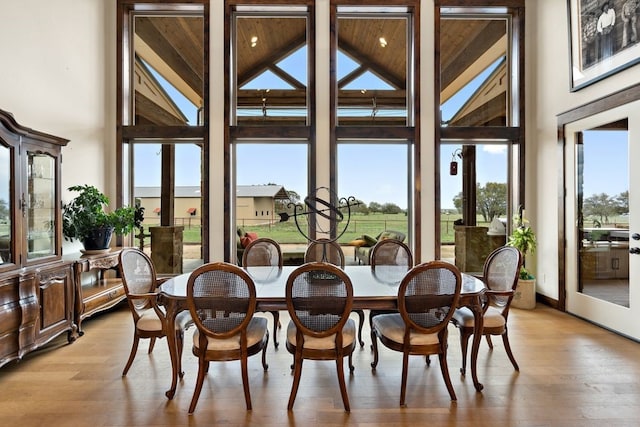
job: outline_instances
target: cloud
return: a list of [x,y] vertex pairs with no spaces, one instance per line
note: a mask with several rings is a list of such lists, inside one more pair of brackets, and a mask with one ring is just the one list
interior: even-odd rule
[[486,144],[482,145],[482,150],[489,153],[494,154],[502,154],[506,152],[508,147],[507,145],[503,144]]

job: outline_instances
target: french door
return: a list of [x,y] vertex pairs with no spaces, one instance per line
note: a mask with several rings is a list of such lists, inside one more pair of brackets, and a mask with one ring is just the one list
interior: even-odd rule
[[566,208],[567,251],[566,280],[566,309],[571,313],[635,339],[640,339],[640,280],[640,170],[633,159],[640,159],[640,100],[569,124],[565,126]]

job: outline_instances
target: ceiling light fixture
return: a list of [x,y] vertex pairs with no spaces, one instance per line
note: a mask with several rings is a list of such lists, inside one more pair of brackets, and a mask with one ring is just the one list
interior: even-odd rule
[[386,47],[388,43],[387,42],[385,38],[386,37],[380,37],[379,39],[379,43],[382,48]]
[[253,36],[251,39],[251,48],[256,47],[258,39],[258,37],[257,36]]

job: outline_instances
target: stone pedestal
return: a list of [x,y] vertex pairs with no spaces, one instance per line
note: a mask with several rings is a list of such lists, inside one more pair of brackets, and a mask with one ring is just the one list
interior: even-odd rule
[[181,274],[183,271],[183,236],[184,226],[158,226],[149,228],[151,236],[151,258],[158,274]]
[[497,248],[505,245],[506,241],[506,236],[491,236],[487,234],[489,227],[481,226],[454,226],[455,234],[455,264],[462,272],[479,273],[483,272],[484,261],[491,252]]

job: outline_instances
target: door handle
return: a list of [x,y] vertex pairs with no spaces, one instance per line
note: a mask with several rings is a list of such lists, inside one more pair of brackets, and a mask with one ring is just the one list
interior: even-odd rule
[[631,237],[632,237],[633,240],[640,240],[640,234],[638,233],[633,233]]
[[629,251],[630,254],[640,254],[640,248],[638,247],[632,247],[634,248],[630,248]]

